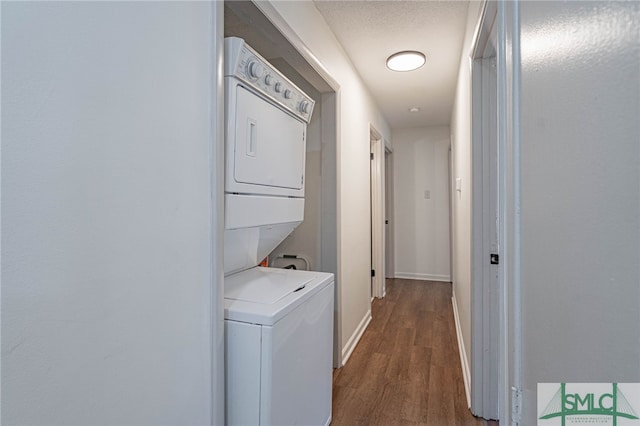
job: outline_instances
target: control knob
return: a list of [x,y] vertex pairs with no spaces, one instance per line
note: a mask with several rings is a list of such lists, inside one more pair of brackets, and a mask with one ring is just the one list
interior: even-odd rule
[[279,93],[282,91],[282,84],[279,82],[278,81],[275,85],[275,90],[278,94]]
[[299,111],[305,114],[308,114],[310,109],[310,103],[307,101],[302,101],[299,106]]
[[250,77],[256,79],[262,77],[264,70],[263,66],[257,61],[253,60],[252,60],[248,63],[247,68],[247,69],[249,76]]
[[265,77],[264,81],[266,85],[271,85],[273,83],[274,79],[272,75],[268,74]]
[[292,93],[291,90],[287,89],[284,92],[284,98],[286,99],[290,99],[292,97]]

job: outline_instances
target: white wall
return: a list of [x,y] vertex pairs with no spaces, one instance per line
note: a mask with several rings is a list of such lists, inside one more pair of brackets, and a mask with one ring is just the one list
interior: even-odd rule
[[452,234],[452,246],[453,250],[452,269],[453,292],[457,303],[461,331],[467,359],[471,360],[471,207],[471,99],[470,70],[469,53],[482,2],[470,2],[468,11],[466,32],[462,50],[455,101],[451,121],[452,153],[452,179],[461,178],[461,192],[453,191]]
[[449,216],[449,160],[450,128],[446,126],[432,126],[420,128],[396,129],[392,130],[394,165],[394,188],[395,200],[394,204],[395,230],[395,276],[399,278],[419,279],[441,281],[450,281]]
[[382,133],[383,139],[390,139],[389,127],[345,53],[312,2],[275,1],[270,3],[340,86],[338,106],[338,126],[337,169],[338,211],[337,215],[338,237],[338,266],[337,283],[339,290],[338,296],[341,307],[341,345],[345,355],[356,342],[354,338],[370,314],[370,250],[369,151],[369,134],[370,124]]
[[223,379],[212,375],[212,364],[220,365],[221,358],[212,357],[212,346],[219,348],[219,323],[211,324],[216,301],[211,287],[216,275],[212,222],[212,118],[217,115],[211,104],[215,78],[214,12],[210,3],[89,2],[55,3],[2,3],[2,422],[6,424],[209,424],[222,420],[214,399]]
[[534,424],[536,416],[536,384],[542,382],[640,382],[640,121],[640,4],[636,2],[559,2],[525,2],[521,4],[521,201],[522,205],[521,276],[523,385],[525,394],[523,424]]

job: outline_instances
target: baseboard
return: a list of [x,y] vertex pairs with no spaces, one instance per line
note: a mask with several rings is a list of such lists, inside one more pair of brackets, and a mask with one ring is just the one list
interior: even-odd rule
[[423,274],[419,273],[395,272],[395,278],[420,280],[435,281],[451,282],[451,278],[450,275]]
[[366,314],[363,318],[358,326],[342,350],[342,366],[346,365],[348,360],[367,327],[371,321],[372,317],[371,314],[371,310],[368,310]]
[[458,309],[456,300],[455,293],[453,294],[452,301],[454,318],[460,358],[462,368],[463,378],[468,409],[471,407],[471,398],[470,394],[471,378],[469,364],[466,354],[460,323]]

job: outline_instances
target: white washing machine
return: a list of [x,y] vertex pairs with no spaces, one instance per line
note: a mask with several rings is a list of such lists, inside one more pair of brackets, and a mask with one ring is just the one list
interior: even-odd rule
[[333,274],[274,268],[253,268],[228,278],[225,290],[225,316],[227,391],[227,425],[329,425],[331,420],[332,386],[333,305],[334,291]]
[[226,423],[230,425],[328,425],[331,419],[334,294],[333,274],[328,273],[257,267],[258,263],[289,235],[302,222],[304,215],[304,180],[307,127],[315,102],[238,38],[226,38],[225,43],[225,221],[224,262],[225,277]]

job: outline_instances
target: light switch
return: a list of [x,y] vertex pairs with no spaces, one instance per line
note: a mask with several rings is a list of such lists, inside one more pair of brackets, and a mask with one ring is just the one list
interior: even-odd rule
[[431,195],[430,190],[424,190],[424,199],[430,199],[431,197]]

